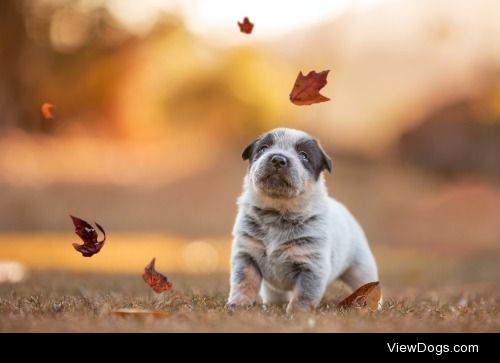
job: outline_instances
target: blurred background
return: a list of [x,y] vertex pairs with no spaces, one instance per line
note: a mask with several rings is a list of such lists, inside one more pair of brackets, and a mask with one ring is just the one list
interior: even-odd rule
[[[2,0],[0,6],[0,259],[11,278],[23,268],[77,270],[140,273],[153,256],[160,270],[201,274],[228,271],[230,233],[236,210],[236,201],[247,166],[240,158],[243,147],[261,133],[276,126],[298,127],[318,137],[334,161],[333,173],[326,176],[330,193],[348,206],[363,225],[379,261],[382,277],[389,285],[431,283],[500,281],[500,2],[493,0],[388,0],[334,1],[310,0],[306,2],[167,0]],[[310,106],[295,106],[287,99],[298,72],[331,70],[328,84],[321,92],[332,101]],[[82,258],[70,245],[79,241],[68,214],[102,224],[109,237],[102,251],[90,259]],[[256,25],[251,36],[240,32],[236,23],[246,16]],[[39,110],[44,101],[54,105],[54,119],[45,119]]]

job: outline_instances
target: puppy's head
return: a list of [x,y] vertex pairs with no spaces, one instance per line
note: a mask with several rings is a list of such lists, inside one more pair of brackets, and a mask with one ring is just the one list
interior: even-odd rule
[[244,150],[242,156],[244,160],[249,160],[250,164],[248,175],[251,183],[254,188],[272,198],[295,198],[315,186],[322,171],[326,169],[330,172],[332,165],[330,158],[326,155],[317,141],[306,133],[298,130],[283,128],[279,128],[270,131],[248,145]]

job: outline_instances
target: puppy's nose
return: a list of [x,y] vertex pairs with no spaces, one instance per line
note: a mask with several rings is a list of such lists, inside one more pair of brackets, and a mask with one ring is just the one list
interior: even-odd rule
[[280,154],[273,154],[271,158],[271,163],[277,168],[281,168],[287,166],[288,162],[288,159],[284,156]]

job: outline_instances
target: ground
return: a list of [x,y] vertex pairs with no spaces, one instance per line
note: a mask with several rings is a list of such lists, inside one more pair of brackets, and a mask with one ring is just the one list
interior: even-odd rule
[[[330,193],[348,206],[365,230],[378,263],[385,304],[383,311],[374,313],[364,311],[338,312],[334,304],[351,292],[343,284],[334,284],[328,291],[319,309],[313,313],[289,318],[284,313],[284,307],[275,307],[265,310],[258,306],[249,311],[226,312],[223,308],[229,287],[228,277],[231,228],[236,210],[235,200],[240,190],[244,167],[237,152],[231,160],[222,160],[219,165],[159,188],[61,184],[31,187],[0,184],[0,261],[16,261],[26,266],[29,272],[27,279],[17,284],[0,283],[0,331],[174,331],[178,332],[277,331],[295,332],[310,331],[347,332],[376,331],[428,331],[477,332],[500,331],[500,185],[474,181],[445,181],[391,164],[379,164],[336,158],[335,172],[327,177]],[[70,245],[77,241],[68,213],[102,224],[107,232],[106,244],[100,253],[86,260]],[[141,279],[142,270],[154,256],[159,272],[165,273],[174,284],[174,290],[157,296]],[[158,310],[167,313],[160,317],[148,316],[118,316],[112,311],[124,308]]]
[[[391,331],[500,332],[500,281],[467,283],[450,280],[441,286],[432,283],[432,275],[417,278],[412,285],[404,286],[394,282],[396,276],[389,276],[383,290],[385,299],[384,309],[380,312],[358,310],[346,312],[337,311],[334,307],[336,302],[349,293],[348,289],[339,282],[330,287],[318,311],[292,317],[287,317],[282,306],[275,306],[265,309],[259,305],[247,311],[226,312],[223,308],[228,289],[228,275],[221,273],[202,275],[174,274],[169,276],[176,286],[173,291],[157,295],[144,284],[139,274],[120,274],[52,271],[32,271],[27,280],[17,284],[0,284],[0,332],[20,331],[43,332],[47,331],[82,332],[267,332],[382,332]],[[124,308],[133,308],[161,311],[167,313],[160,316],[119,316],[112,311]]]

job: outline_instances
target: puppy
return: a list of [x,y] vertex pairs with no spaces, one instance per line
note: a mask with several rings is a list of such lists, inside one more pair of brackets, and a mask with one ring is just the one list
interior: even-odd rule
[[249,160],[249,168],[244,180],[243,191],[238,200],[239,209],[233,231],[231,262],[230,292],[226,308],[254,305],[259,291],[264,304],[287,303],[287,313],[311,309],[319,303],[328,285],[338,277],[354,289],[366,283],[378,280],[377,266],[362,229],[344,205],[328,196],[322,172],[326,170],[331,172],[332,163],[317,141],[305,132],[281,127],[264,134],[245,148],[242,155],[244,160]]

